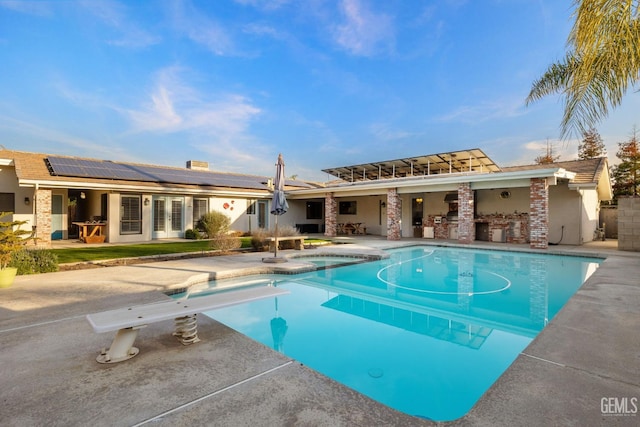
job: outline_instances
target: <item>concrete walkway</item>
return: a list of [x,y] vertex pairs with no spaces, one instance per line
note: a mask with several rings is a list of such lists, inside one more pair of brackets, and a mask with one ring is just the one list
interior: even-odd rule
[[[263,254],[246,254],[170,261],[17,277],[14,287],[0,290],[0,426],[119,426],[148,425],[173,426],[416,426],[436,424],[397,412],[327,378],[322,375],[202,315],[199,319],[200,344],[184,347],[171,335],[173,323],[164,321],[141,329],[136,344],[141,354],[127,362],[111,365],[98,364],[95,359],[101,349],[109,346],[114,334],[95,334],[84,317],[88,313],[168,299],[163,292],[217,277],[235,276],[247,271],[264,272],[269,268],[292,270],[309,268],[307,264],[293,261],[281,264],[262,264]],[[640,390],[640,253],[619,252],[604,243],[576,247],[554,246],[549,252],[607,256],[606,261],[465,417],[445,425],[527,426],[536,425],[640,425]],[[317,250],[375,254],[385,247],[417,243],[408,239],[396,244],[382,240],[368,239]],[[621,402],[628,402],[626,416],[620,415]],[[486,244],[473,247],[501,248],[505,246]],[[295,251],[280,251],[284,257]]]

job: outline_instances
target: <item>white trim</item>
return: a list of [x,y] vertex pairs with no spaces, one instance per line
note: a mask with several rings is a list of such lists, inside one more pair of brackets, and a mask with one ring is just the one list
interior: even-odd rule
[[469,172],[440,175],[432,175],[415,177],[388,179],[362,182],[345,183],[321,188],[292,190],[287,192],[292,199],[325,194],[326,192],[341,193],[348,193],[352,195],[362,195],[381,194],[375,192],[392,188],[397,188],[400,193],[405,193],[412,189],[423,188],[428,186],[431,191],[445,191],[448,186],[456,185],[462,182],[476,183],[485,183],[499,182],[501,187],[505,185],[504,181],[520,181],[516,186],[529,186],[528,180],[532,178],[554,178],[550,185],[555,185],[558,178],[575,179],[576,173],[568,171],[563,168],[550,168],[548,169],[534,169],[521,171],[484,173]]
[[170,194],[208,195],[215,194],[215,195],[253,198],[266,197],[271,197],[271,194],[266,190],[255,190],[250,192],[233,190],[207,189],[181,188],[158,186],[130,185],[103,183],[83,182],[28,180],[18,180],[19,186],[24,187],[38,187],[36,186],[51,188],[74,189],[110,190],[116,192],[140,192]]

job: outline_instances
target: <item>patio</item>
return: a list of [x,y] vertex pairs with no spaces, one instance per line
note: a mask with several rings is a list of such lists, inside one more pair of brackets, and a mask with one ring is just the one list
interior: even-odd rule
[[[100,365],[94,360],[101,348],[109,345],[112,335],[95,334],[84,317],[88,313],[167,299],[162,292],[216,277],[263,271],[267,268],[299,269],[297,262],[265,266],[260,252],[235,255],[170,261],[106,268],[88,274],[82,270],[18,277],[13,287],[2,290],[0,325],[2,380],[0,419],[4,425],[105,425],[250,425],[431,425],[435,423],[391,410],[206,317],[199,318],[201,343],[185,348],[171,336],[172,322],[161,322],[141,329],[136,343],[141,353],[135,359],[115,365]],[[636,333],[640,328],[640,253],[616,251],[611,240],[579,246],[555,246],[544,253],[582,254],[608,257],[606,261],[466,416],[448,425],[637,425],[637,415],[621,416],[603,413],[602,398],[640,397],[640,374],[637,369],[640,346]],[[341,238],[353,243],[316,249],[318,254],[327,251],[374,252],[391,246],[423,243],[457,245],[451,242],[429,242],[422,239],[408,239],[398,242],[353,236]],[[464,247],[500,248],[505,246],[481,242]]]

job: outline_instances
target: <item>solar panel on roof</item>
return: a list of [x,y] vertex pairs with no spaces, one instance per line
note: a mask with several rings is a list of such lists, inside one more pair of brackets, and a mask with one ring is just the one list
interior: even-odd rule
[[126,164],[108,161],[77,159],[53,156],[47,158],[49,171],[52,175],[104,179],[113,179],[131,181],[154,182],[177,184],[212,186],[253,189],[265,189],[265,178],[260,176],[242,175],[234,175],[216,172],[202,171],[186,169],[175,169],[156,166]]

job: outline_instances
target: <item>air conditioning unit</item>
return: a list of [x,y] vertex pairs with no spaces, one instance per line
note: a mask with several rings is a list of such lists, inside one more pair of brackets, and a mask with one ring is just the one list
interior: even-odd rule
[[424,227],[423,230],[423,238],[435,239],[434,238],[435,236],[434,231],[434,227]]

